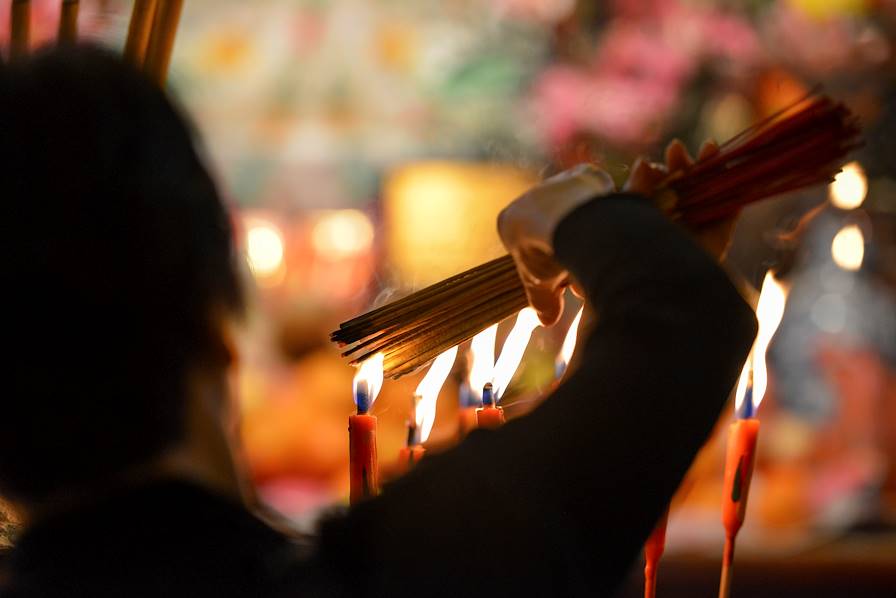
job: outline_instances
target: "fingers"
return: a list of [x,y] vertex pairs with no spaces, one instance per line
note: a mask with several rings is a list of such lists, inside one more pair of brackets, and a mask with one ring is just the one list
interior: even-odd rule
[[702,160],[710,157],[715,154],[719,152],[719,146],[716,141],[711,139],[706,139],[702,144],[698,153],[698,160]]
[[564,302],[564,287],[553,289],[539,285],[524,285],[530,304],[536,312],[543,326],[548,327],[556,324],[563,312]]
[[679,170],[683,170],[691,166],[694,162],[684,144],[679,139],[675,139],[667,145],[665,152],[665,160],[667,168],[669,172],[674,172]]
[[648,195],[652,194],[657,185],[666,177],[667,173],[665,167],[650,162],[642,157],[638,157],[634,163],[629,177],[623,188],[626,191]]

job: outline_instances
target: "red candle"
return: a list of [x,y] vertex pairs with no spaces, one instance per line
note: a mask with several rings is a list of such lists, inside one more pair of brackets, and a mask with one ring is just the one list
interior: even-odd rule
[[753,472],[759,426],[759,420],[753,417],[752,385],[748,385],[746,392],[741,417],[730,425],[727,446],[724,475],[723,489],[722,520],[726,532],[719,592],[719,598],[727,598],[730,594],[734,550],[736,537],[745,519],[748,495]]
[[662,516],[644,546],[645,564],[644,574],[645,578],[644,594],[645,598],[654,598],[656,590],[656,580],[658,564],[661,557],[664,551],[665,545],[666,530],[668,521],[668,508]]
[[477,427],[478,419],[477,411],[480,409],[474,406],[467,407],[461,407],[458,412],[458,435],[461,440],[467,436],[471,431]]
[[723,491],[722,519],[726,532],[726,537],[734,538],[744,522],[748,496],[754,465],[757,440],[759,428],[759,420],[754,418],[738,420],[730,425],[726,456]]
[[411,470],[423,456],[426,450],[420,445],[421,437],[421,432],[417,424],[417,407],[422,398],[419,394],[415,394],[412,398],[411,407],[407,424],[407,442],[406,446],[400,449],[398,457],[398,468],[400,473],[403,474]]
[[419,444],[404,447],[400,449],[399,454],[398,463],[399,469],[401,473],[406,473],[412,469],[425,455],[425,448]]
[[503,425],[505,421],[503,409],[495,405],[495,401],[492,383],[486,383],[483,389],[482,398],[483,407],[477,409],[476,413],[478,427],[488,429],[494,429]]
[[378,487],[378,471],[376,438],[377,420],[375,416],[360,413],[349,417],[350,467],[350,503],[354,504],[363,499],[376,495]]
[[377,396],[382,385],[383,359],[382,354],[378,354],[362,363],[353,381],[354,398],[357,406],[357,413],[349,417],[350,503],[355,504],[359,501],[378,494],[378,470],[376,437],[377,417],[367,414]]

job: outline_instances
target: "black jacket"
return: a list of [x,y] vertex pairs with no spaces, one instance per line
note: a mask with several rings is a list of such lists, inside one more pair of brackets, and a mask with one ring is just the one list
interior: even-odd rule
[[626,572],[714,424],[738,376],[755,336],[755,318],[721,269],[677,227],[642,198],[621,194],[591,202],[573,211],[560,225],[553,240],[557,257],[580,281],[600,318],[584,348],[581,365],[539,408],[495,431],[478,430],[454,450],[425,459],[414,471],[386,488],[382,495],[326,521],[312,546],[297,546],[269,529],[239,507],[204,491],[179,484],[157,485],[26,533],[12,557],[10,596],[251,596],[260,595],[443,596],[608,596]]

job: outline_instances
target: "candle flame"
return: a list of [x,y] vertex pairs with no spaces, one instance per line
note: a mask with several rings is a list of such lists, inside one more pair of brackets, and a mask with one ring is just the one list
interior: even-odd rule
[[500,400],[512,379],[522,359],[532,333],[540,324],[537,314],[530,306],[519,312],[515,324],[505,342],[494,369],[493,383],[496,400]]
[[[739,378],[735,395],[735,412],[740,414],[744,399],[747,393],[747,389],[751,382],[752,370],[752,361],[753,357],[751,352],[745,363]],[[751,398],[752,402],[755,399]]]
[[832,205],[845,210],[858,208],[863,203],[868,189],[867,178],[859,162],[851,162],[843,167],[840,173],[835,176],[834,180],[829,186],[829,194]]
[[571,324],[564,339],[560,353],[557,358],[555,366],[556,377],[559,379],[564,374],[574,352],[578,334],[578,330],[584,307],[584,305],[578,312]]
[[438,395],[444,383],[451,371],[456,358],[458,349],[456,345],[436,357],[428,371],[417,387],[415,394],[421,399],[416,403],[415,417],[420,443],[426,442],[431,432],[435,418]]
[[759,329],[750,357],[744,367],[738,385],[736,397],[736,409],[740,410],[750,379],[750,371],[752,368],[752,383],[753,387],[752,398],[754,412],[758,408],[766,392],[768,380],[767,365],[767,351],[773,337],[783,317],[788,292],[769,270],[765,276],[762,286],[757,306],[756,313]]
[[353,394],[359,413],[365,413],[371,408],[379,393],[383,383],[383,367],[384,357],[382,353],[377,353],[360,364],[354,377],[353,382]]
[[487,382],[491,382],[494,369],[494,356],[498,324],[494,324],[473,337],[470,348],[472,363],[468,379],[469,391],[481,402],[482,389]]
[[834,237],[831,247],[832,260],[841,268],[848,271],[856,271],[861,268],[864,258],[864,237],[861,230],[857,224],[851,224],[843,227]]

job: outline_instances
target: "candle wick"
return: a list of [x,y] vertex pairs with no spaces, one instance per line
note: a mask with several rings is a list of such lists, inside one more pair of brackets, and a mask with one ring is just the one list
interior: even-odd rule
[[483,407],[493,407],[495,404],[495,400],[492,383],[489,382],[484,385],[482,393],[482,403]]
[[362,380],[357,383],[355,394],[355,399],[357,407],[357,414],[365,414],[369,411],[370,405],[370,396],[369,387],[367,381]]
[[747,385],[744,396],[739,417],[741,419],[751,419],[754,414],[753,389],[753,371],[751,367],[749,374]]

